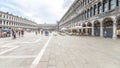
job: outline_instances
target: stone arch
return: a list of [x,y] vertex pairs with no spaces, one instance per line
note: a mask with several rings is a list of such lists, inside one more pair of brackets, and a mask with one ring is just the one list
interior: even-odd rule
[[89,34],[87,35],[92,35],[92,24],[93,23],[89,22],[87,24],[88,29],[87,27],[88,31],[86,32]]
[[82,24],[83,30],[83,34],[85,34],[86,30],[85,31],[86,25],[85,23]]
[[91,21],[90,23],[89,21],[87,24],[88,27],[91,27],[92,25]]
[[109,17],[108,17],[104,19],[103,19],[102,23],[103,31],[103,36],[106,37],[112,37],[113,35],[113,19]]
[[95,20],[93,24],[94,28],[94,35],[96,36],[100,36],[100,23],[97,19],[96,22]]
[[86,24],[84,23],[83,22],[82,27],[86,27]]

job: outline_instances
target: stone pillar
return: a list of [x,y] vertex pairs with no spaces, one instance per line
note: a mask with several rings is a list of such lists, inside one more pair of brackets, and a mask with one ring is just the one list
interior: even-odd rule
[[103,37],[103,24],[104,23],[100,22],[100,37]]
[[81,35],[83,35],[83,29],[81,29]]
[[92,23],[92,36],[94,36],[94,23]]
[[117,37],[117,32],[116,34],[117,30],[117,24],[115,19],[113,22],[113,39],[116,39]]
[[85,34],[88,35],[88,29],[86,25],[85,31],[86,29]]

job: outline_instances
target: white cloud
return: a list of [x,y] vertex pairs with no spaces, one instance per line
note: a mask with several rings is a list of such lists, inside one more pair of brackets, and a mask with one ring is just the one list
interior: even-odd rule
[[[4,1],[4,4],[13,10],[18,12],[18,16],[19,14],[21,15],[28,18],[33,20],[38,23],[46,23],[44,22],[49,23],[56,23],[57,20],[61,20],[60,19],[67,9],[68,8],[64,8],[65,6],[63,7],[64,4],[68,4],[72,3],[73,1],[74,0],[69,0],[70,2],[68,3],[68,0],[67,3],[65,3],[66,1],[64,0],[14,0],[10,1],[10,2],[9,4],[9,0],[5,3]],[[66,6],[69,7],[69,5]],[[4,9],[6,10],[5,7]],[[13,12],[12,10],[11,12]]]

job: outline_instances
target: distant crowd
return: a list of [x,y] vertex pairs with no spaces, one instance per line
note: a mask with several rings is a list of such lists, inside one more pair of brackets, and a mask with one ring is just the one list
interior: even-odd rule
[[0,38],[12,37],[12,39],[16,39],[17,35],[19,37],[23,37],[24,35],[24,30],[18,30],[8,29],[10,30],[6,29],[4,29],[0,31]]

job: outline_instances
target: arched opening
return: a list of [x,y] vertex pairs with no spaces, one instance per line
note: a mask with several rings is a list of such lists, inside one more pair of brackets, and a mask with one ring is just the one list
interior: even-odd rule
[[89,21],[87,24],[88,28],[88,35],[92,35],[92,25]]
[[91,6],[90,11],[90,17],[92,17],[93,13],[93,8]]
[[86,31],[85,29],[86,25],[87,24],[82,24],[83,29],[83,33],[81,34],[85,35]]
[[117,20],[117,37],[120,38],[120,17],[118,17]]
[[[82,31],[79,27],[79,35],[81,35]],[[81,24],[77,24],[79,25],[80,28],[81,26]]]
[[95,21],[94,24],[94,36],[100,36],[100,22],[99,21]]
[[113,22],[111,18],[107,18],[103,20],[103,36],[106,37],[111,37],[112,39],[113,33]]
[[72,30],[73,34],[76,34],[78,32],[76,31],[78,30],[74,29]]
[[90,14],[89,9],[87,11],[87,18],[89,18]]

